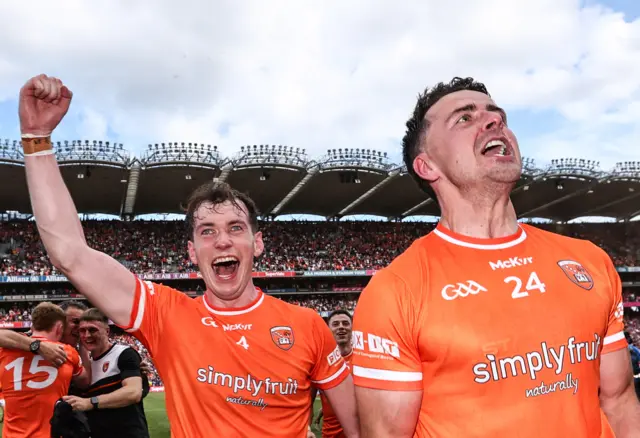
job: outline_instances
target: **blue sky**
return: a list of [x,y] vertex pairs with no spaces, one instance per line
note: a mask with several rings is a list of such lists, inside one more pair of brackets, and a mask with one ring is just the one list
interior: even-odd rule
[[[555,158],[576,157],[598,160],[607,169],[619,161],[639,160],[640,78],[640,2],[625,0],[541,0],[537,1],[491,0],[480,2],[468,0],[464,7],[437,1],[386,2],[382,0],[326,1],[321,5],[310,0],[283,2],[274,7],[256,0],[228,3],[189,0],[182,2],[141,0],[133,5],[123,0],[97,4],[71,0],[62,8],[47,1],[7,2],[0,6],[4,24],[0,31],[0,138],[18,138],[16,99],[20,86],[31,76],[42,72],[59,77],[75,92],[72,109],[55,134],[55,140],[90,139],[120,142],[139,155],[148,143],[178,141],[217,144],[224,154],[233,154],[244,144],[285,144],[303,148],[317,157],[330,148],[368,148],[387,152],[394,162],[400,162],[400,144],[405,122],[418,94],[425,86],[456,76],[473,76],[486,83],[494,99],[509,112],[510,125],[518,137],[524,155],[544,164]],[[19,24],[28,17],[37,30],[26,33]]]

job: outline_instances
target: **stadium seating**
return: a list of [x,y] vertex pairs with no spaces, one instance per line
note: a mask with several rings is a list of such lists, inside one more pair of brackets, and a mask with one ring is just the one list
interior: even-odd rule
[[[415,238],[425,234],[433,228],[433,224],[417,222],[390,223],[386,222],[275,222],[261,223],[266,244],[265,253],[256,263],[256,271],[340,270],[379,269],[387,264],[407,247]],[[183,222],[141,221],[126,222],[114,221],[88,221],[83,225],[90,246],[113,256],[133,271],[141,274],[150,273],[190,272],[195,270],[186,253],[186,236]],[[0,275],[50,275],[58,273],[50,264],[33,222],[0,222]],[[551,225],[542,223],[538,226],[573,236],[591,240],[605,249],[619,266],[634,266],[640,257],[640,228],[637,222],[626,223]]]

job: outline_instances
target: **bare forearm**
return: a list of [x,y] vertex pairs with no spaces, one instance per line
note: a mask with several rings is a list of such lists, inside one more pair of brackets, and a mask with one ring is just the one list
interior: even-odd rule
[[62,270],[70,263],[77,254],[76,248],[86,245],[86,242],[78,214],[70,194],[65,184],[54,155],[25,156],[25,164],[27,180],[33,212],[42,241],[53,264]]
[[125,386],[111,393],[98,396],[98,405],[99,409],[112,409],[124,407],[131,405],[140,401],[142,394],[142,389],[130,386]]
[[82,389],[87,389],[90,385],[90,375],[88,375],[85,367],[85,370],[79,375],[73,378],[73,381],[75,385]]
[[640,438],[640,404],[636,395],[633,386],[623,394],[618,400],[602,401],[601,405],[614,432],[616,437],[621,438]]
[[33,340],[28,337],[7,329],[0,329],[0,348],[21,350],[24,351],[30,351],[30,345]]
[[344,382],[338,386],[324,392],[329,401],[347,437],[360,437],[360,427],[353,382],[350,375]]

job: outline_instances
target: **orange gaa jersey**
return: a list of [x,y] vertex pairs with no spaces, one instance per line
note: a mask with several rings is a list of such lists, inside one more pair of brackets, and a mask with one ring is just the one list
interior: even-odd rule
[[[322,437],[325,438],[344,438],[345,436],[343,429],[329,401],[323,392],[320,390],[320,395],[321,399],[323,416]],[[351,366],[351,360],[353,356],[353,352],[348,355],[343,357],[348,366]]]
[[312,385],[322,390],[337,386],[349,376],[350,370],[340,355],[337,345],[329,328],[315,311],[286,303],[260,291],[255,301],[244,308],[224,309],[212,307],[204,296],[194,299],[172,288],[138,279],[130,324],[125,329],[133,334],[147,347],[165,384],[167,412],[173,438],[223,437],[306,437]]
[[354,344],[353,375],[356,386],[387,390],[420,390],[424,393],[414,437],[422,437],[612,437],[613,433],[599,405],[600,359],[602,355],[628,347],[623,332],[623,310],[620,279],[609,257],[592,243],[550,233],[521,223],[516,234],[507,238],[477,239],[458,235],[438,225],[434,231],[416,241],[387,267],[375,274],[361,295],[354,316]]
[[83,370],[81,360],[77,351],[70,346],[63,344],[67,354],[67,361],[57,369],[40,355],[17,350],[0,349],[0,367],[3,371],[1,377],[1,384],[5,400],[5,416],[2,434],[2,438],[49,438],[51,434],[50,421],[52,417],[56,401],[68,393],[69,385],[73,377],[81,374]]

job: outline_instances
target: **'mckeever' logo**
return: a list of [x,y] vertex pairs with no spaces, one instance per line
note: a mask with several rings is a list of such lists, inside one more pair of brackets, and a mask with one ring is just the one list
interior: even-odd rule
[[506,260],[500,260],[496,262],[489,262],[490,266],[492,270],[501,269],[506,269],[534,263],[533,262],[533,257],[526,257],[522,258],[518,257],[512,257]]
[[445,285],[441,292],[443,298],[450,301],[458,298],[462,298],[466,297],[470,295],[476,295],[481,292],[485,292],[488,290],[478,283],[472,280],[469,280],[465,283],[460,283]]

